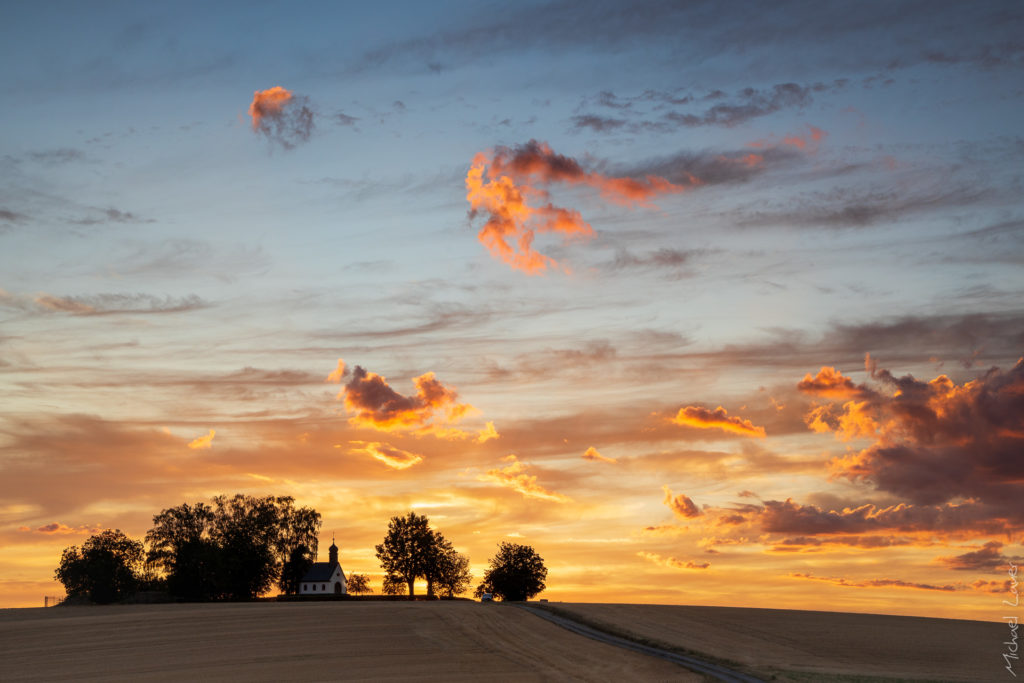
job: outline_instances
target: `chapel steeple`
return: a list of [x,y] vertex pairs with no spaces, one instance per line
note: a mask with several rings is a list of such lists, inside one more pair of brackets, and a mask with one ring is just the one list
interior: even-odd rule
[[329,549],[329,562],[332,564],[339,564],[339,550],[335,543],[334,537],[332,534],[332,543]]

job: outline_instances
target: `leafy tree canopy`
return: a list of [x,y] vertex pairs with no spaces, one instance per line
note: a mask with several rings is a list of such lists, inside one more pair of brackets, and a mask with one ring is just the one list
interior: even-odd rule
[[143,544],[128,537],[119,530],[105,530],[99,534],[92,536],[84,542],[81,548],[74,546],[64,549],[59,566],[55,571],[55,578],[62,583],[69,596],[85,596],[94,602],[105,604],[122,599],[136,590],[142,572]]
[[269,590],[276,580],[284,593],[296,593],[302,576],[316,557],[321,515],[311,508],[296,508],[292,497],[256,497],[237,494],[233,497],[216,496],[209,505],[203,503],[185,504],[164,510],[154,517],[154,526],[145,537],[150,546],[147,561],[166,573],[168,589],[172,594],[189,599],[250,599]]
[[367,575],[352,573],[347,578],[347,592],[351,594],[364,594],[373,592],[369,585],[369,581]]
[[489,568],[485,573],[482,583],[476,588],[475,595],[479,597],[488,592],[504,601],[523,601],[535,596],[545,589],[547,570],[542,559],[531,546],[502,542],[496,555],[489,560]]
[[385,586],[390,587],[399,582],[407,584],[409,598],[414,597],[414,583],[416,578],[425,576],[435,540],[426,516],[418,515],[414,512],[410,512],[405,517],[397,516],[391,518],[385,540],[376,546],[376,555],[385,573]]

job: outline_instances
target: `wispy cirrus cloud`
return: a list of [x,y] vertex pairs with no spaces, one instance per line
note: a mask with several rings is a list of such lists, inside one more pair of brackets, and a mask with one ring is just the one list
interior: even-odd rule
[[389,468],[397,470],[404,470],[420,463],[424,460],[422,455],[395,447],[387,443],[377,442],[351,441],[356,448],[350,449],[350,453],[368,456],[382,463]]
[[571,500],[568,496],[552,491],[539,484],[537,475],[528,473],[529,465],[518,460],[515,455],[511,454],[502,459],[510,464],[503,467],[491,469],[477,476],[478,481],[493,483],[503,487],[511,489],[527,497],[553,502],[564,503]]
[[194,439],[188,443],[188,448],[194,450],[206,450],[212,448],[213,440],[216,434],[216,430],[210,429],[208,433]]
[[90,208],[88,216],[68,221],[73,224],[86,226],[108,224],[131,224],[154,223],[156,219],[146,218],[142,217],[130,211],[125,211],[112,207],[105,208]]
[[614,109],[615,113],[611,116],[589,113],[576,114],[571,118],[572,128],[603,132],[623,131],[633,134],[644,132],[667,133],[680,129],[709,126],[734,127],[754,119],[770,115],[785,109],[803,109],[813,102],[812,94],[842,89],[847,83],[844,78],[829,84],[817,83],[803,85],[791,82],[777,84],[767,88],[746,87],[730,95],[718,90],[698,94],[692,93],[685,94],[648,90],[638,95],[621,97],[604,90],[597,98],[585,98],[580,107],[597,106]]
[[71,526],[58,522],[53,522],[34,528],[26,526],[21,526],[18,530],[22,532],[28,532],[49,535],[82,535],[99,533],[101,527],[94,525],[83,525]]
[[664,557],[656,553],[652,553],[644,551],[640,551],[635,554],[648,561],[661,566],[676,569],[683,569],[700,570],[707,569],[711,566],[709,562],[698,563],[691,560],[682,560],[675,557]]
[[581,458],[589,461],[611,463],[617,463],[617,459],[602,455],[597,449],[591,446],[582,454]]
[[185,312],[207,308],[210,304],[196,295],[189,295],[184,297],[158,296],[147,294],[105,293],[92,295],[72,296],[60,296],[44,293],[40,293],[34,296],[13,294],[0,290],[0,306],[30,313],[61,313],[76,316],[94,316],[124,314],[160,314]]

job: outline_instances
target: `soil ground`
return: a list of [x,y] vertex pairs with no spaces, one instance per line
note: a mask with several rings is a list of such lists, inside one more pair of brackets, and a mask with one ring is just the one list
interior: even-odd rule
[[0,681],[118,680],[373,681],[699,681],[703,679],[671,663],[590,640],[509,605],[446,602],[321,602],[222,604],[93,606],[0,610]]
[[[1010,635],[1007,625],[994,622],[829,612],[692,606],[547,603],[556,611],[577,616],[586,622],[650,641],[741,664],[766,677],[773,674],[782,680],[808,681],[831,680],[861,680],[865,677],[954,681],[1005,681],[1016,680],[1004,667],[1003,653]],[[1016,674],[1024,676],[1024,665],[1016,666]]]
[[[133,605],[0,610],[0,680],[179,680],[568,681],[698,681],[702,678],[666,661],[592,641],[511,606],[458,602],[270,602],[235,604]],[[869,681],[875,678],[962,681],[1012,681],[1001,657],[1009,630],[1000,623],[841,613],[709,607],[548,603],[548,607],[580,616],[586,622],[653,642],[740,664],[768,678],[801,681]]]

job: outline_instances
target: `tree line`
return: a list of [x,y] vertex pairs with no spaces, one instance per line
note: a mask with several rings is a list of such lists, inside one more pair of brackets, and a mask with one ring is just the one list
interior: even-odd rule
[[[140,590],[157,590],[181,600],[250,600],[269,591],[275,584],[284,595],[298,594],[301,580],[316,559],[322,518],[312,507],[297,507],[292,497],[215,496],[211,503],[183,504],[157,513],[143,543],[128,537],[119,530],[106,530],[89,538],[81,545],[64,549],[54,577],[64,585],[68,595],[103,604],[123,599]],[[414,596],[414,582],[420,578],[427,583],[427,597],[453,597],[467,592],[472,582],[469,558],[455,551],[453,544],[439,531],[431,529],[427,517],[412,512],[391,518],[383,543],[376,546],[376,555],[384,569],[383,594]],[[531,547],[503,542],[475,592],[477,598],[486,593],[503,600],[525,600],[543,591],[547,572],[542,559]],[[366,575],[348,574],[347,588],[351,594],[372,592]]]

